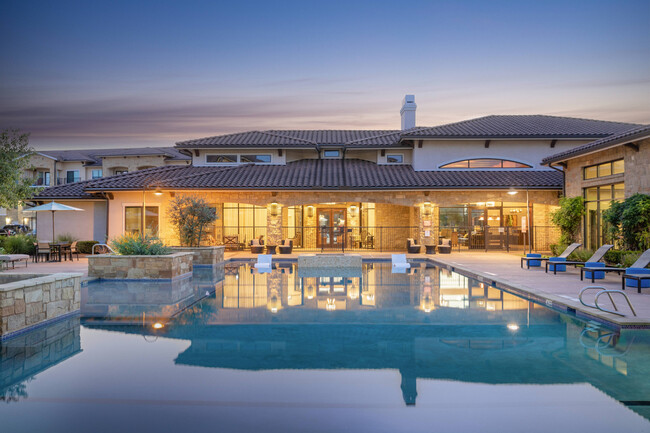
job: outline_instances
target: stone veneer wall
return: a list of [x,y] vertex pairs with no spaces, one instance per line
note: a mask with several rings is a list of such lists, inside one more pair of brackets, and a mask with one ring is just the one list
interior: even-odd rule
[[88,273],[89,277],[93,277],[109,279],[172,279],[183,276],[193,271],[193,259],[194,253],[190,252],[180,252],[172,254],[155,256],[151,255],[142,255],[126,256],[107,254],[101,255],[88,256]]
[[193,252],[193,266],[201,265],[206,266],[215,266],[224,261],[224,254],[225,246],[214,246],[212,247],[171,247],[174,252]]
[[[10,334],[79,310],[81,301],[80,294],[81,274],[75,273],[60,273],[51,275],[39,274],[28,274],[30,278],[0,284],[0,336],[4,338]],[[1,277],[0,282],[4,281]]]

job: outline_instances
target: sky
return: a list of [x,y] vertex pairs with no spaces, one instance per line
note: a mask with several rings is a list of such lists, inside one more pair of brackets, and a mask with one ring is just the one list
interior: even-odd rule
[[418,126],[432,126],[490,114],[547,114],[650,124],[650,0],[582,1],[380,1],[161,1],[64,1],[0,0],[0,128],[18,128],[31,134],[30,143],[37,149],[161,146],[173,146],[176,141],[248,130],[286,129],[399,129],[401,100],[405,94],[416,94]]

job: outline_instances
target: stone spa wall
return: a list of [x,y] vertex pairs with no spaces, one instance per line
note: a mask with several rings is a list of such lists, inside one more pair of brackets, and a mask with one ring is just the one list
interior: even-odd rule
[[0,275],[0,338],[5,339],[17,334],[18,332],[45,322],[53,321],[58,318],[77,312],[80,308],[80,296],[81,274],[75,273],[61,273],[52,275],[42,274],[24,274]]
[[177,278],[191,274],[193,270],[193,258],[194,254],[191,252],[179,252],[174,254],[153,256],[154,255],[140,255],[126,256],[109,254],[90,256],[88,258],[88,273],[89,277],[93,277],[107,279],[153,279],[164,280]]

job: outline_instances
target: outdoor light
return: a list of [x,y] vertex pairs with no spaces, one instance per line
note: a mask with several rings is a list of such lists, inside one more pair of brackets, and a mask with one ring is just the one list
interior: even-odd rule
[[152,327],[155,329],[160,329],[164,327],[163,323],[157,322],[152,325]]
[[314,215],[314,207],[310,205],[310,206],[307,207],[307,217],[312,218]]
[[507,328],[512,331],[516,331],[520,328],[519,327],[517,324],[513,323],[509,323],[508,325],[507,323]]
[[278,214],[278,210],[279,204],[276,202],[272,202],[270,212],[271,212],[271,216],[277,216]]
[[358,206],[354,205],[353,205],[349,208],[352,216],[355,216],[357,214],[358,210]]
[[163,194],[162,190],[161,192],[160,189],[156,189],[154,192],[154,195],[158,196],[162,196]]
[[6,217],[5,220],[7,225],[11,223],[11,219],[10,217]]
[[424,215],[428,216],[431,215],[431,202],[428,202],[428,201],[423,204],[423,211]]
[[515,188],[510,188],[510,189],[507,193],[510,195],[515,195],[519,192],[513,189]]

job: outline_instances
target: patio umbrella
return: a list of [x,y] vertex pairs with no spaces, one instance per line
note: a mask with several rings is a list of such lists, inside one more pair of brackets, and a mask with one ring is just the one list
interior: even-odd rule
[[52,201],[52,202],[39,206],[29,209],[29,211],[38,212],[50,211],[52,214],[52,242],[55,242],[54,212],[59,211],[83,211],[85,210],[65,205]]

